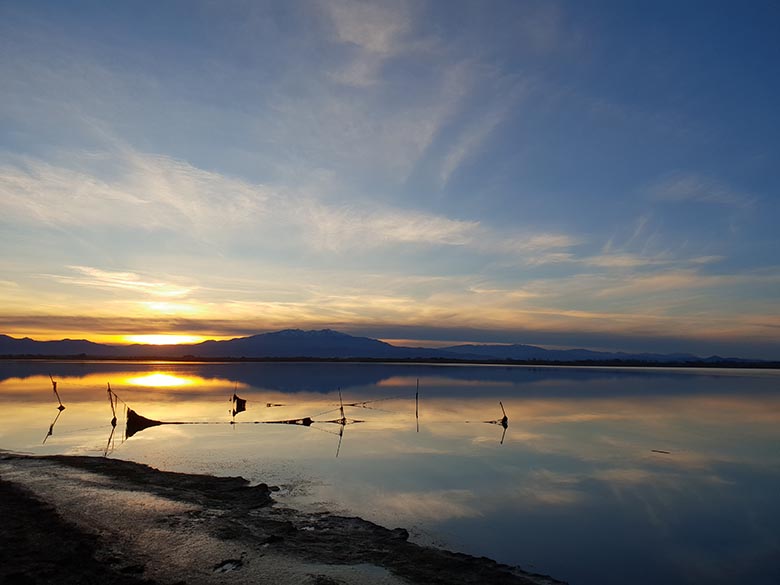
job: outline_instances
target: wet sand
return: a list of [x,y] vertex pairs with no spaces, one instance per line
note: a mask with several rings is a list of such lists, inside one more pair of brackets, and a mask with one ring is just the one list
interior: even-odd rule
[[358,518],[302,512],[273,503],[273,488],[263,484],[251,487],[245,479],[165,472],[132,462],[96,457],[61,456],[35,457],[4,453],[0,458],[0,584],[115,583],[122,585],[148,584],[277,583],[325,585],[371,583],[391,585],[408,583],[431,584],[546,584],[560,583],[549,577],[531,574],[493,561],[410,543],[405,529],[390,530]]

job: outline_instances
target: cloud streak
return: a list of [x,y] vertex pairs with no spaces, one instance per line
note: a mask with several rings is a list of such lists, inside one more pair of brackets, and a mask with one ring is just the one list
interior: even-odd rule
[[743,192],[736,191],[721,181],[695,174],[687,173],[675,173],[648,188],[648,193],[652,198],[660,201],[679,202],[690,202],[720,205],[744,209],[752,209],[756,203],[755,197]]
[[117,272],[101,270],[96,268],[83,266],[70,266],[72,270],[79,274],[75,276],[51,275],[55,280],[65,283],[101,288],[126,290],[156,297],[173,298],[186,296],[192,293],[193,289],[189,287],[182,287],[168,283],[151,281],[134,272]]

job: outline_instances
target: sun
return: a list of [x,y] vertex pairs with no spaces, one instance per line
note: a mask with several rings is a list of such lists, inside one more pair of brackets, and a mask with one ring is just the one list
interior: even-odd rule
[[146,335],[126,335],[123,337],[126,342],[133,343],[156,345],[167,345],[189,343],[196,343],[204,341],[205,337],[194,335],[180,335],[158,334],[150,334]]

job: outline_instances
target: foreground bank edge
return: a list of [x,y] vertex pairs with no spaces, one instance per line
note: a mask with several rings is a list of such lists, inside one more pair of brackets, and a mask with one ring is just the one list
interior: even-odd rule
[[[129,542],[145,536],[131,532],[147,530],[141,520],[122,526],[114,526],[98,516],[108,506],[129,506],[119,517],[129,518],[147,513],[141,508],[136,509],[125,499],[113,497],[118,493],[139,493],[181,504],[182,508],[155,518],[150,526],[155,533],[168,529],[199,542],[206,538],[228,544],[240,553],[209,566],[206,554],[178,560],[181,583],[209,582],[204,573],[204,562],[215,571],[236,571],[268,573],[277,570],[270,559],[278,557],[294,561],[312,583],[343,583],[362,582],[367,576],[359,572],[328,574],[324,567],[377,567],[406,583],[472,585],[481,583],[531,585],[552,585],[562,583],[553,578],[498,563],[485,557],[476,557],[411,543],[406,530],[399,528],[391,530],[359,518],[320,513],[303,512],[275,504],[272,495],[275,489],[264,484],[252,486],[241,477],[222,477],[161,471],[139,463],[98,457],[76,456],[32,456],[3,452],[0,456],[0,479],[31,490],[33,506],[43,505],[47,524],[54,532],[62,531],[61,539],[67,540],[73,528],[62,528],[75,523],[76,530],[99,535],[90,539],[96,557],[104,559],[121,559],[120,566],[106,567],[127,577],[128,572],[137,572],[138,583],[164,582],[155,566],[169,562],[170,550],[145,550],[143,562],[134,562],[116,550],[117,542]],[[74,502],[72,495],[65,506],[57,499],[67,488],[83,495]],[[40,579],[35,582],[53,583],[65,581]],[[104,491],[94,491],[97,484],[103,485]],[[105,500],[97,506],[96,498]],[[90,511],[75,509],[80,505]]]

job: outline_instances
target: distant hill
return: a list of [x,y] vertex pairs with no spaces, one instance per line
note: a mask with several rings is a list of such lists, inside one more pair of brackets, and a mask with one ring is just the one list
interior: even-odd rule
[[704,358],[689,354],[668,354],[609,352],[601,352],[584,349],[552,350],[530,345],[460,345],[436,349],[420,347],[398,347],[376,339],[355,336],[327,329],[308,331],[296,328],[221,341],[207,341],[195,344],[165,345],[112,345],[95,343],[85,340],[36,341],[29,338],[19,339],[0,334],[0,356],[11,357],[81,356],[103,358],[109,357],[124,358],[255,358],[282,359],[301,358],[324,359],[399,359],[492,361],[501,360],[575,363],[582,362],[700,363],[704,364],[756,362],[760,361],[713,356]]
[[673,354],[657,354],[649,353],[631,354],[623,352],[601,352],[584,349],[556,350],[551,350],[529,345],[514,344],[516,345],[462,345],[443,348],[447,352],[475,358],[476,357],[492,359],[573,361],[602,360],[616,360],[658,362],[676,362],[699,361],[703,359],[692,354],[677,353]]
[[28,338],[19,339],[0,334],[0,355],[14,354],[19,355],[77,355],[81,354],[96,355],[110,355],[110,351],[104,354],[111,346],[95,343],[85,340],[75,340],[67,339],[56,341],[38,341]]

